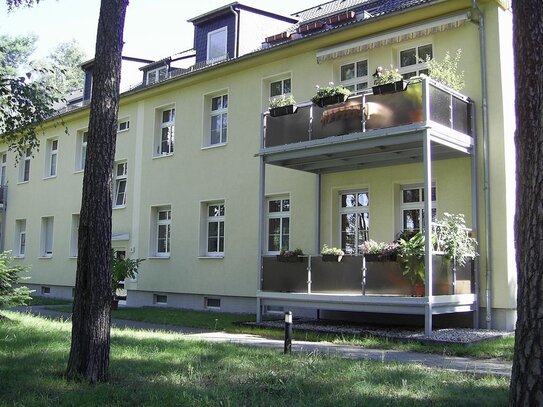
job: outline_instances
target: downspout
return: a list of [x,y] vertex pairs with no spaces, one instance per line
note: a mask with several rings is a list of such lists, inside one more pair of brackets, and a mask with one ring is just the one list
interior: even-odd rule
[[230,8],[231,12],[234,14],[235,18],[235,30],[234,49],[234,53],[233,58],[237,58],[238,56],[239,42],[239,29],[240,31],[239,22],[239,11],[234,9],[234,8],[233,4]]
[[489,147],[488,112],[488,99],[487,76],[486,43],[486,35],[484,21],[484,16],[479,8],[476,0],[472,0],[472,8],[478,17],[479,32],[480,40],[481,62],[482,98],[483,130],[483,162],[484,166],[483,179],[483,183],[485,207],[485,252],[486,274],[485,278],[486,284],[486,290],[485,294],[486,300],[486,325],[487,329],[491,329],[491,299],[492,290],[491,286],[492,282],[492,259],[490,255],[491,247],[490,234],[491,228],[490,215],[491,211],[490,184],[489,180],[490,176],[489,156],[488,145]]

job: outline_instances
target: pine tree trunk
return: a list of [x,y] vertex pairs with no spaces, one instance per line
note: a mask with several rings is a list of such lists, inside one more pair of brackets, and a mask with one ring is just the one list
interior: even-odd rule
[[510,406],[543,406],[543,209],[543,56],[541,52],[543,41],[543,7],[540,0],[513,0],[513,17],[515,58],[516,102],[516,134],[517,196],[515,228],[517,272],[518,276],[518,298],[517,302],[518,316],[516,330],[514,359],[510,390]]
[[66,374],[68,379],[80,379],[95,383],[109,380],[109,371],[111,286],[110,253],[111,248],[112,174],[114,163],[121,63],[124,22],[128,0],[102,0],[97,34],[95,58],[93,68],[93,85],[90,109],[89,134],[87,147],[78,238],[78,253],[75,294],[73,307],[71,348]]

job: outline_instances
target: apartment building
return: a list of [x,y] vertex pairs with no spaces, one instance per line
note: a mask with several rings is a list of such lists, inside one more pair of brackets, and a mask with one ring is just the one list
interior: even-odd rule
[[[234,3],[189,20],[194,26],[194,49],[141,66],[142,83],[121,94],[113,185],[113,248],[129,257],[145,259],[135,280],[126,282],[128,306],[165,306],[263,314],[293,309],[306,315],[363,319],[374,317],[394,323],[399,315],[417,315],[429,331],[442,313],[500,329],[513,329],[516,312],[516,280],[513,243],[514,181],[514,133],[511,13],[507,2],[495,0],[335,0],[287,17]],[[87,102],[91,95],[92,65],[89,61],[83,101],[66,108],[61,115],[69,134],[51,120],[41,141],[40,151],[21,156],[19,166],[6,148],[0,156],[3,191],[2,231],[4,248],[13,251],[18,263],[31,266],[29,285],[40,295],[71,298],[75,279],[77,235],[89,111]],[[364,240],[391,241],[403,230],[421,228],[424,210],[438,220],[443,213],[464,213],[481,255],[465,269],[453,273],[431,255],[426,262],[427,285],[424,297],[411,297],[400,267],[367,263],[358,249]],[[426,57],[441,59],[461,48],[460,70],[465,71],[465,86],[461,94],[429,79],[412,79],[428,72]],[[410,82],[405,91],[384,95],[372,94],[375,70],[393,65]],[[331,82],[349,87],[354,93],[345,103],[322,107],[310,102],[317,85],[326,86]],[[298,102],[294,114],[272,117],[268,110],[270,99],[292,94]],[[322,262],[321,245],[341,247],[346,253],[341,263]],[[283,264],[275,257],[281,249],[302,248],[301,262]]]

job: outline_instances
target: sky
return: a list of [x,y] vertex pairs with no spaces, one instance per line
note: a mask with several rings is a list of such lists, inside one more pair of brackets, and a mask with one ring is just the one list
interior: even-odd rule
[[[191,48],[193,44],[193,25],[186,20],[233,2],[233,0],[205,0],[201,1],[183,0],[131,0],[127,10],[125,25],[123,55],[157,60]],[[75,39],[86,54],[88,60],[94,56],[95,42],[100,0],[41,0],[39,4],[29,9],[21,9],[8,13],[5,0],[0,0],[0,34],[18,35],[35,33],[38,37],[37,49],[33,56],[36,60],[49,54],[58,44]],[[241,0],[241,4],[284,15],[288,15],[325,2],[325,0]]]

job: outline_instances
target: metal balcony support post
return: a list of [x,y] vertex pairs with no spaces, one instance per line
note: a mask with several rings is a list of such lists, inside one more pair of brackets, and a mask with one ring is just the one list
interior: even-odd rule
[[310,110],[309,124],[308,131],[308,140],[312,140],[312,129],[313,115],[314,105],[311,105]]
[[[472,228],[474,235],[473,237],[479,241],[479,199],[477,169],[477,157],[478,155],[476,129],[475,112],[474,104],[470,102],[469,107],[471,126],[471,136],[473,141],[473,145],[471,149],[471,180],[472,212]],[[474,281],[474,289],[475,299],[473,319],[473,324],[474,328],[479,328],[479,320],[480,316],[479,311],[479,300],[480,288],[479,284],[480,278],[480,267],[479,256],[475,256],[474,262],[475,272],[471,274]]]
[[363,256],[362,259],[362,283],[361,281],[362,289],[362,295],[365,295],[366,293],[366,278],[367,266],[365,256]]
[[424,176],[424,222],[425,244],[425,295],[426,299],[425,308],[425,335],[428,336],[432,334],[432,311],[433,295],[432,291],[433,275],[432,252],[433,254],[432,239],[432,176],[431,147],[431,137],[427,129],[423,135],[423,154]]
[[311,262],[312,257],[310,254],[308,257],[307,277],[307,290],[308,294],[311,294],[312,276],[312,270],[311,266],[312,260]]
[[[264,231],[265,215],[265,206],[266,202],[265,195],[265,163],[264,156],[260,156],[259,181],[259,216],[258,233],[257,244],[258,248],[257,265],[258,270],[257,287],[257,293],[262,289],[263,263]],[[261,149],[263,148],[265,141],[265,132],[266,118],[263,113],[261,120],[261,127],[262,131],[261,138]],[[262,310],[260,298],[257,298],[256,322],[260,323],[262,319]]]

